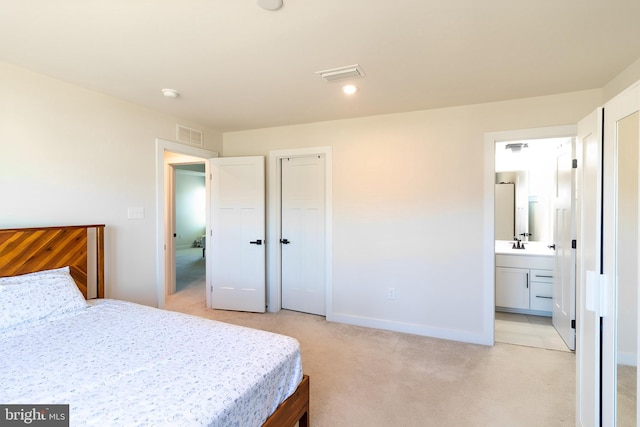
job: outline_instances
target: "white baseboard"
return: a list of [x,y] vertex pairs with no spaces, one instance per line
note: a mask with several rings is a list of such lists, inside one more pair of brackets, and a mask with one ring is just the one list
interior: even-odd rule
[[494,345],[492,334],[477,334],[466,331],[447,329],[428,327],[429,326],[385,320],[337,313],[327,314],[326,319],[333,322],[342,323],[358,326],[362,326],[392,331],[436,338],[490,346]]

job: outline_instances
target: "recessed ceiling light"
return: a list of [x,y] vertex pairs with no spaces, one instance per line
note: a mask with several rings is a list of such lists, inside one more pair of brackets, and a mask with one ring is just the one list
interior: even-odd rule
[[343,92],[348,95],[351,95],[357,92],[358,88],[356,86],[352,85],[346,85],[342,87]]
[[179,96],[179,92],[173,89],[170,89],[166,88],[161,90],[164,96],[170,98],[176,98]]
[[280,9],[283,5],[283,0],[258,0],[258,5],[264,9],[273,11],[276,10]]

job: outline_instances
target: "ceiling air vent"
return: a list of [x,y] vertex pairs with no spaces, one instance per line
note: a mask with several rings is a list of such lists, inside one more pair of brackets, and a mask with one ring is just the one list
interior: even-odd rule
[[187,143],[193,145],[203,146],[203,133],[202,131],[186,127],[178,124],[177,126],[176,124],[177,141]]
[[339,80],[361,77],[365,76],[365,74],[358,64],[353,65],[331,69],[328,70],[318,71],[315,73],[322,76],[325,80],[329,82]]

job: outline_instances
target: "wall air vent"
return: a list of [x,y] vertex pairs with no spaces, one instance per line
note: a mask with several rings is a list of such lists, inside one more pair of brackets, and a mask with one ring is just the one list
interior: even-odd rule
[[179,142],[187,143],[192,145],[203,146],[203,131],[198,130],[186,127],[178,124],[176,127],[176,137]]
[[329,82],[346,79],[361,77],[365,76],[365,74],[359,65],[353,65],[331,69],[315,72]]

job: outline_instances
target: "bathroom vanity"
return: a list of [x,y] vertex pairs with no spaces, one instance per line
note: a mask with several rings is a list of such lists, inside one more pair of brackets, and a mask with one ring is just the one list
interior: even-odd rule
[[554,251],[541,242],[524,242],[525,249],[512,249],[513,241],[496,241],[495,256],[495,303],[497,311],[502,311],[545,316],[551,316],[553,308],[553,259]]

